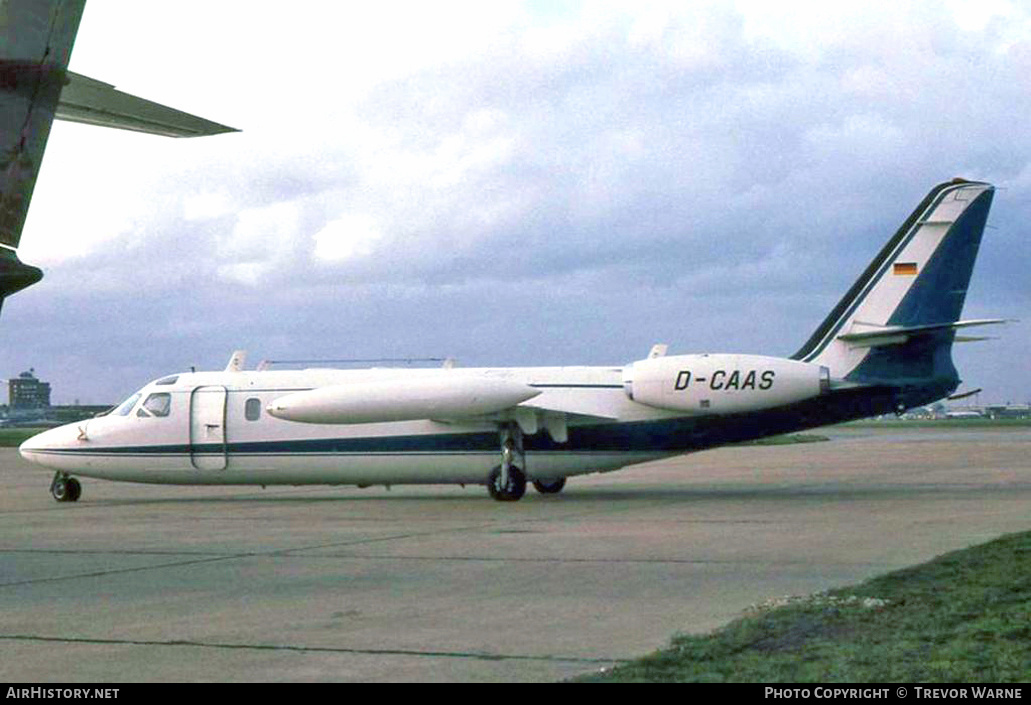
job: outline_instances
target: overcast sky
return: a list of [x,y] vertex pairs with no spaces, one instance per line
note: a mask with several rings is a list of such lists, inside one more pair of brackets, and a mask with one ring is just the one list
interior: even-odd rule
[[0,326],[0,356],[10,377],[31,366],[53,385],[53,403],[114,403],[153,378],[194,366],[220,370],[237,347],[259,359],[454,356],[464,365],[619,364],[645,357],[654,342],[670,343],[670,353],[739,352],[789,356],[799,347],[933,184],[956,176],[993,182],[997,193],[963,316],[1025,319],[990,331],[998,340],[957,346],[955,358],[966,388],[984,387],[981,403],[1030,400],[1031,260],[1031,9],[1017,2],[790,3],[422,2],[175,2],[90,1],[85,10],[70,68],[123,90],[242,129],[241,133],[185,141],[57,122],[52,132],[20,249],[21,258],[44,269],[44,282],[6,301]]

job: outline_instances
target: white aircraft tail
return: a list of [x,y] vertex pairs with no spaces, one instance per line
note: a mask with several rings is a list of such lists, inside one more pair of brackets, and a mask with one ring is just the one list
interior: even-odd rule
[[951,359],[951,346],[959,328],[1003,322],[995,319],[960,321],[960,317],[970,277],[988,215],[994,190],[990,184],[957,179],[935,186],[793,358],[828,367],[833,378],[863,384],[881,384],[896,387],[933,384],[951,392],[960,382]]

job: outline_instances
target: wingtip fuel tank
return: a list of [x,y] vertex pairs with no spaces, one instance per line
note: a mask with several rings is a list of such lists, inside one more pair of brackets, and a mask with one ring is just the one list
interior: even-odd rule
[[497,412],[537,396],[540,391],[526,384],[506,379],[477,376],[462,377],[450,373],[431,377],[333,385],[289,394],[274,400],[267,408],[268,414],[280,419],[304,423],[327,424],[349,424],[390,422],[421,419],[462,418]]

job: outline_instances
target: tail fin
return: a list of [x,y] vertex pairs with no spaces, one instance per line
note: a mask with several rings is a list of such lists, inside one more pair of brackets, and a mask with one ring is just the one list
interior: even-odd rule
[[0,5],[0,299],[38,281],[42,276],[40,270],[20,262],[16,254],[39,168],[64,83],[64,78],[85,0],[55,0],[36,2],[29,0],[4,0]]
[[959,321],[966,293],[994,192],[990,184],[957,179],[934,187],[793,358],[829,367],[833,378],[868,384],[932,387],[951,392],[960,382],[951,359],[951,346],[960,327],[1002,322],[997,320]]

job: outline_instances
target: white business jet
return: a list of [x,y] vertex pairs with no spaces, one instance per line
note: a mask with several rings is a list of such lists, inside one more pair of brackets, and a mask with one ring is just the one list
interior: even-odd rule
[[610,367],[371,369],[244,370],[243,354],[235,353],[224,371],[179,373],[153,381],[105,416],[47,431],[27,440],[19,449],[25,459],[56,471],[50,490],[58,501],[76,501],[82,488],[74,476],[177,485],[304,485],[485,484],[495,500],[521,499],[529,480],[541,494],[561,492],[569,476],[615,470],[635,463],[756,438],[923,406],[952,394],[960,381],[950,355],[953,342],[978,339],[958,335],[962,328],[1004,322],[996,319],[960,320],[965,294],[994,192],[990,184],[957,179],[934,187],[799,351],[790,358],[732,354],[667,355],[666,346],[656,345],[646,359]]

